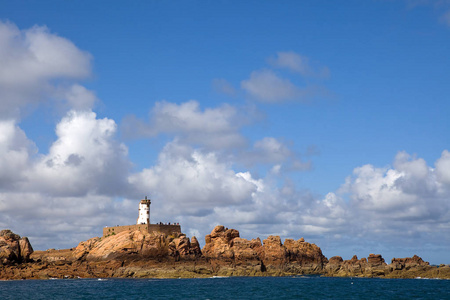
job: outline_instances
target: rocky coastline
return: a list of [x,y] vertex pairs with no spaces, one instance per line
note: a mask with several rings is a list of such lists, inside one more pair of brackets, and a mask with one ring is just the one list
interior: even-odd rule
[[388,265],[380,254],[371,254],[366,258],[359,259],[355,256],[349,260],[344,260],[339,255],[327,259],[317,245],[306,242],[303,238],[298,240],[286,239],[283,244],[279,236],[270,236],[261,242],[260,238],[249,240],[240,238],[238,230],[226,228],[220,225],[215,227],[210,234],[205,237],[205,244],[202,249],[196,237],[189,238],[183,234],[168,235],[156,232],[126,231],[103,238],[96,237],[80,243],[77,247],[60,250],[51,249],[43,251],[34,251],[28,239],[15,234],[9,230],[0,230],[0,280],[61,278],[59,279],[119,277],[124,278],[196,278],[218,276],[280,276],[313,275],[348,277],[415,278],[435,278],[450,279],[450,265],[432,266],[417,256],[406,258],[394,258]]

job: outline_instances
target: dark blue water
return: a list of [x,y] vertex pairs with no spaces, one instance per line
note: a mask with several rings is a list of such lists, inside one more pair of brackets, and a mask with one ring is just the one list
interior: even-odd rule
[[0,281],[0,299],[147,299],[450,299],[450,280],[398,279],[338,278],[313,277],[241,277],[198,279],[111,279],[101,280],[93,279],[4,281]]

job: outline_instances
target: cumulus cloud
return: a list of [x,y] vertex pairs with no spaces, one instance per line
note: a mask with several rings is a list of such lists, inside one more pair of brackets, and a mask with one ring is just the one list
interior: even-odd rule
[[82,197],[60,197],[49,194],[43,194],[39,192],[32,192],[17,191],[13,192],[0,192],[0,228],[10,228],[17,233],[28,236],[35,250],[53,247],[59,248],[76,246],[78,242],[96,236],[102,236],[102,227],[106,225],[113,226],[117,224],[128,224],[130,219],[135,219],[136,201],[124,200],[119,202],[108,196],[92,194]]
[[[447,224],[450,220],[450,191],[448,183],[447,165],[450,160],[450,154],[446,149],[432,168],[422,159],[404,152],[397,154],[391,167],[379,168],[369,165],[358,166],[340,189],[321,197],[306,190],[298,190],[295,183],[286,180],[281,184],[269,175],[257,178],[250,172],[235,172],[231,166],[221,161],[215,153],[201,151],[179,144],[175,141],[167,145],[161,153],[157,165],[130,176],[130,183],[147,191],[154,191],[156,210],[163,212],[158,217],[165,218],[171,216],[182,223],[187,232],[204,235],[215,225],[220,224],[239,229],[242,236],[250,238],[258,235],[262,237],[272,234],[294,238],[304,237],[319,244],[325,249],[334,249],[331,254],[351,255],[355,254],[367,256],[367,251],[381,251],[388,256],[394,247],[398,249],[417,249],[418,239],[422,243],[449,244],[450,241],[443,241],[441,236],[450,234],[450,229]],[[274,155],[267,158],[275,163],[289,152],[276,139],[268,138],[255,143],[255,148],[274,150]],[[353,245],[346,247],[342,243]]]
[[[126,206],[126,200],[116,203],[112,200],[114,196],[125,196],[128,184],[127,178],[130,165],[128,160],[126,147],[115,139],[116,123],[109,119],[98,119],[91,109],[97,99],[93,92],[76,82],[91,75],[91,55],[79,49],[69,40],[52,33],[44,26],[36,26],[22,31],[10,22],[0,22],[0,107],[0,227],[10,228],[20,233],[29,235],[35,247],[42,247],[52,241],[59,245],[71,246],[77,241],[74,237],[89,238],[92,234],[93,226],[106,221],[108,212],[114,215],[112,208],[118,205]],[[42,103],[51,103],[63,108],[66,114],[56,126],[56,139],[49,149],[47,153],[39,152],[35,144],[20,127],[20,119],[25,111]],[[123,219],[120,214],[114,214],[117,219]]]
[[125,118],[122,123],[122,131],[124,136],[132,138],[141,137],[154,137],[160,134],[171,134],[176,136],[179,140],[189,144],[193,144],[205,147],[211,149],[224,149],[234,147],[239,147],[245,144],[245,141],[238,131],[241,126],[247,122],[239,113],[235,107],[226,104],[216,108],[208,108],[202,111],[198,102],[192,100],[184,103],[178,104],[167,102],[157,102],[152,110],[150,114],[150,121],[147,123],[132,116]]
[[0,120],[0,189],[7,188],[15,189],[20,182],[24,180],[25,176],[25,171],[28,166],[30,158],[37,150],[34,144],[27,137],[24,131],[19,128],[14,120]]
[[441,157],[437,160],[436,165],[436,173],[440,182],[444,184],[450,185],[450,153],[448,150],[444,150],[442,153]]
[[365,225],[369,225],[373,222],[377,224],[376,229],[366,229],[373,232],[377,230],[383,233],[397,234],[403,230],[420,234],[438,231],[440,224],[450,221],[450,191],[442,187],[446,179],[439,174],[438,165],[441,169],[441,164],[447,162],[448,151],[444,151],[441,157],[436,161],[436,168],[429,167],[423,159],[412,156],[404,152],[399,152],[394,161],[393,168],[376,168],[371,165],[366,165],[355,169],[352,177],[349,177],[339,193],[348,194],[350,209],[357,220],[364,220]]
[[304,87],[299,87],[291,82],[289,79],[281,77],[271,70],[263,69],[264,70],[253,71],[250,75],[249,79],[241,81],[241,88],[249,95],[253,98],[262,102],[271,103],[275,103],[287,101],[296,101],[307,102],[316,97],[327,93],[326,89],[320,86],[308,85]]
[[276,163],[282,161],[287,157],[291,155],[291,152],[286,146],[276,139],[272,137],[266,137],[261,140],[256,141],[254,147],[257,152],[263,153],[263,154],[269,162]]
[[[316,196],[309,198],[288,188],[288,195],[295,194],[299,205],[292,205],[291,210],[278,209],[275,215],[282,216],[291,235],[295,235],[296,230],[315,239],[327,249],[333,248],[332,254],[336,256],[336,251],[349,256],[355,254],[367,256],[367,247],[372,251],[379,251],[387,255],[411,255],[420,251],[424,256],[429,255],[438,259],[439,245],[450,245],[450,240],[443,238],[450,234],[450,191],[448,183],[448,164],[450,157],[448,150],[445,150],[432,168],[422,159],[402,151],[396,155],[392,167],[378,168],[370,164],[355,168],[352,175],[348,177],[339,190],[329,193],[321,199]],[[286,198],[286,194],[279,193],[277,197]],[[345,246],[346,242],[353,246]],[[423,248],[424,243],[429,247]],[[441,261],[447,258],[441,257]]]
[[298,73],[306,77],[310,77],[325,78],[329,77],[330,73],[329,68],[322,66],[312,66],[309,58],[291,51],[289,52],[277,52],[277,56],[269,58],[268,61],[272,66],[279,68],[285,68]]
[[158,102],[151,111],[149,123],[129,115],[122,123],[122,133],[128,137],[155,137],[160,134],[165,134],[175,139],[178,145],[193,146],[208,151],[213,151],[228,161],[248,167],[260,165],[273,166],[274,173],[279,173],[281,169],[285,171],[295,171],[306,170],[311,167],[311,162],[303,162],[299,154],[292,150],[289,144],[273,137],[265,137],[251,145],[241,131],[242,127],[253,120],[254,111],[244,115],[243,111],[239,112],[237,108],[229,105],[224,105],[214,108],[201,110],[198,101],[190,101],[179,104],[164,102]]
[[76,195],[80,196],[92,193],[111,196],[121,194],[126,188],[126,176],[129,166],[126,146],[117,142],[114,138],[116,130],[116,123],[110,119],[97,119],[96,114],[90,111],[77,111],[71,110],[56,127],[57,140],[51,146],[48,154],[41,156],[28,175],[28,190],[36,190],[54,195],[72,196]]
[[[71,81],[88,77],[91,72],[91,55],[77,48],[71,41],[53,34],[45,27],[35,26],[26,30],[21,30],[11,23],[0,22],[0,63],[1,67],[0,72],[0,118],[17,118],[25,105],[33,105],[47,101],[58,92],[59,87],[54,84],[66,81],[65,85],[71,88]],[[79,85],[71,89],[79,90]],[[83,104],[87,104],[85,99]]]
[[[256,70],[251,73],[249,78],[241,81],[241,89],[254,99],[262,102],[271,103],[277,103],[287,101],[293,101],[308,102],[319,97],[329,96],[329,91],[319,82],[329,77],[330,71],[326,66],[322,66],[307,57],[291,51],[286,52],[277,52],[276,57],[270,57],[266,60],[270,66],[278,69],[292,71],[288,74],[284,73],[284,77],[280,74],[275,72],[271,69],[266,69]],[[294,82],[300,80],[301,84]]]
[[67,99],[69,106],[75,110],[88,110],[93,107],[98,100],[96,96],[93,92],[78,84],[74,84],[65,91],[63,98]]
[[285,79],[278,76],[271,70],[261,70],[259,71],[254,71],[250,74],[250,78],[241,82],[241,88],[245,90],[251,96],[264,102],[277,102],[285,100],[290,100],[301,96],[303,92],[292,83],[289,79]]
[[166,145],[159,156],[158,163],[151,168],[145,169],[141,172],[130,176],[130,182],[136,191],[141,194],[147,191],[151,191],[165,203],[165,209],[169,209],[174,214],[185,214],[202,215],[211,214],[214,208],[244,203],[250,199],[252,194],[257,188],[257,184],[249,177],[232,171],[231,166],[220,161],[214,152],[204,153],[173,141]]
[[273,137],[264,137],[264,138],[255,142],[252,147],[242,154],[238,158],[244,165],[251,166],[265,164],[273,166],[272,170],[276,175],[282,171],[294,171],[307,170],[311,168],[311,161],[303,162],[299,154],[294,152],[288,145],[287,143]]
[[[45,245],[46,235],[56,234],[62,236],[58,243],[74,242],[74,236],[82,236],[88,238],[99,223],[107,223],[110,217],[125,220],[120,215],[120,210],[113,211],[114,207],[127,205],[127,201],[113,202],[114,197],[125,197],[128,190],[128,177],[130,165],[127,156],[127,148],[115,139],[116,125],[114,121],[106,118],[97,120],[96,114],[90,111],[75,111],[71,110],[56,126],[57,138],[50,148],[48,154],[39,154],[33,142],[29,140],[23,131],[12,120],[0,122],[0,213],[1,225],[8,228],[18,228],[22,232],[29,228],[38,228],[44,233],[36,245]],[[38,235],[38,230],[31,229],[30,236]]]

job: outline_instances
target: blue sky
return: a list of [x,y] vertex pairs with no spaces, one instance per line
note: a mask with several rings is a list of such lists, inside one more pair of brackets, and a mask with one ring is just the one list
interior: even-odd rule
[[[450,86],[450,2],[446,1],[284,1],[165,1],[95,1],[62,2],[58,1],[0,1],[0,138],[0,226],[30,237],[35,248],[70,247],[81,240],[101,234],[101,226],[135,223],[138,200],[148,194],[152,199],[152,221],[179,221],[188,235],[204,236],[218,223],[238,229],[245,238],[275,234],[295,239],[302,237],[321,246],[326,256],[365,256],[376,251],[387,258],[417,255],[433,263],[449,263],[447,254],[450,243],[450,164],[449,144]],[[23,199],[30,199],[30,205],[21,205]]]

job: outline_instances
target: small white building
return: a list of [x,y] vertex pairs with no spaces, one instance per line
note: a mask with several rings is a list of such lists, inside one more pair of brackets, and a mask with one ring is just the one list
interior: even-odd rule
[[148,197],[146,195],[145,199],[140,201],[139,206],[139,212],[137,221],[136,225],[143,224],[150,224],[150,208],[151,200],[146,198]]

